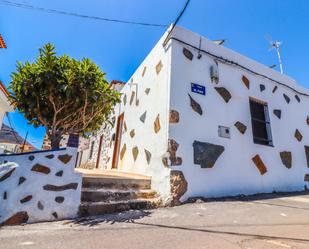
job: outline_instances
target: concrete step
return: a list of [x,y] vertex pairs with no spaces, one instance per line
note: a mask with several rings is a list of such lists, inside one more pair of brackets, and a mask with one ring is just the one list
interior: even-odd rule
[[157,199],[138,199],[136,200],[125,201],[107,202],[84,202],[80,205],[79,214],[81,216],[87,216],[100,215],[110,213],[114,213],[135,209],[149,209],[157,207],[159,204],[159,200]]
[[123,201],[137,199],[150,199],[155,198],[157,192],[150,189],[134,190],[127,190],[105,189],[99,189],[87,188],[83,188],[81,194],[81,201],[84,202],[104,202],[119,201]]
[[84,188],[101,188],[116,189],[120,190],[137,189],[150,189],[151,187],[151,179],[139,179],[120,177],[83,177],[82,186]]

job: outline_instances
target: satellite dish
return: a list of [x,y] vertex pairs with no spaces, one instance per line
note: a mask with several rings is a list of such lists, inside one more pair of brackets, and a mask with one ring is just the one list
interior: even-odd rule
[[[265,38],[269,43],[269,51],[275,49],[277,53],[278,58],[280,67],[280,71],[282,75],[283,73],[283,66],[280,53],[280,48],[283,43],[284,42],[274,40],[267,34],[266,33]],[[277,65],[274,65],[269,68],[273,68]]]

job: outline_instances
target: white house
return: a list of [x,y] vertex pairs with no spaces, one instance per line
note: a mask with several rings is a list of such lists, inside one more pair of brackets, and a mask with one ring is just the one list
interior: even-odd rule
[[11,112],[13,111],[13,107],[10,104],[8,100],[9,93],[8,92],[6,88],[0,80],[0,127],[2,127],[3,119],[6,113],[7,112]]
[[97,160],[96,166],[99,168],[144,174],[152,177],[152,186],[161,196],[164,201],[172,201],[176,203],[195,196],[214,197],[273,192],[274,191],[300,191],[309,187],[309,91],[298,85],[294,80],[255,61],[224,47],[181,27],[176,27],[168,38],[167,44],[163,46],[167,31],[122,89],[122,102],[115,107],[115,124],[113,128],[105,127],[91,142],[91,161]]

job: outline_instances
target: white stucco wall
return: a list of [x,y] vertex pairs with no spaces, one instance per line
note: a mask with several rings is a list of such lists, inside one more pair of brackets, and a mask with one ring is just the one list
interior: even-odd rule
[[[19,212],[26,212],[29,217],[28,222],[46,221],[60,219],[76,217],[80,203],[81,186],[82,178],[81,174],[74,171],[74,167],[76,158],[76,149],[71,148],[55,151],[44,151],[36,153],[25,153],[14,155],[0,155],[0,199],[0,224]],[[64,186],[62,185],[73,184],[78,187],[55,191],[42,188],[47,185]],[[32,170],[33,166],[38,164],[46,167],[51,171],[48,173],[43,173]],[[71,156],[70,160],[66,163],[58,158],[62,155],[66,155]],[[5,179],[1,178],[13,168],[16,168],[9,177]],[[23,203],[20,201],[27,196],[31,196],[30,200]],[[56,197],[63,198],[63,202],[57,202]],[[21,176],[26,179],[19,185]],[[53,158],[47,158],[48,155],[53,155]],[[62,175],[58,173],[62,171]]]
[[[183,171],[185,177],[188,183],[188,189],[182,200],[194,196],[201,196],[212,197],[278,191],[292,191],[303,190],[305,185],[309,186],[304,180],[304,175],[309,172],[304,150],[304,145],[309,145],[309,127],[305,121],[308,115],[309,97],[298,94],[301,100],[299,104],[294,97],[295,92],[290,89],[260,77],[234,66],[218,63],[219,77],[219,85],[211,82],[209,71],[211,65],[215,65],[213,58],[202,53],[202,59],[197,59],[198,51],[177,41],[172,40],[172,63],[170,108],[177,110],[180,114],[180,122],[176,124],[171,124],[169,128],[169,137],[176,140],[180,145],[176,154],[183,159],[182,165],[171,168]],[[237,53],[202,38],[202,49],[209,51],[217,55],[239,63],[257,72],[279,81],[307,94],[309,91],[299,86],[291,79],[283,75]],[[253,144],[253,140],[249,102],[249,96],[267,102],[268,106],[274,147]],[[218,159],[213,168],[203,168],[193,163],[193,145],[194,140],[211,143],[224,146],[225,150]],[[172,36],[198,47],[200,36],[184,29],[177,27]],[[260,155],[268,170],[267,174],[261,175],[251,160],[256,153]],[[282,163],[279,155],[280,151],[292,151],[292,168],[288,169]],[[233,98],[226,104],[213,87],[225,87],[231,94]],[[206,96],[191,92],[190,86],[191,82],[206,86]],[[200,104],[203,110],[202,116],[193,111],[190,105],[188,93]],[[230,127],[231,139],[218,137],[218,125]],[[233,124],[238,121],[243,123],[248,127],[246,132],[243,136]],[[194,57],[192,61],[188,60],[183,54],[183,46],[193,53]],[[293,135],[297,128],[303,135],[302,141],[298,142]],[[246,88],[242,81],[243,74],[250,80],[250,90]],[[281,109],[282,113],[280,120],[273,113],[273,109]],[[283,97],[283,92],[290,97],[291,101],[288,105]],[[266,88],[264,92],[260,92],[260,84],[264,84]],[[276,92],[272,93],[273,89],[277,84],[278,88]]]

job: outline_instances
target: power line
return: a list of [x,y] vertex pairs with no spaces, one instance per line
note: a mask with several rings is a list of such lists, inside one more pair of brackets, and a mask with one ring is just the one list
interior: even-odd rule
[[17,143],[20,144],[21,143],[18,138],[17,138],[15,129],[13,128],[11,120],[8,112],[6,112],[7,120],[8,118],[9,125],[11,129],[11,132],[14,136]]
[[5,0],[1,0],[0,3],[2,5],[10,6],[13,7],[39,11],[48,13],[64,15],[77,17],[81,18],[90,19],[101,21],[113,22],[120,23],[138,25],[146,26],[159,27],[168,27],[168,25],[164,24],[148,23],[144,22],[140,22],[130,21],[118,19],[105,18],[105,17],[94,16],[76,13],[74,12],[68,12],[60,10],[53,9],[36,6],[28,4],[26,4],[15,2]]

